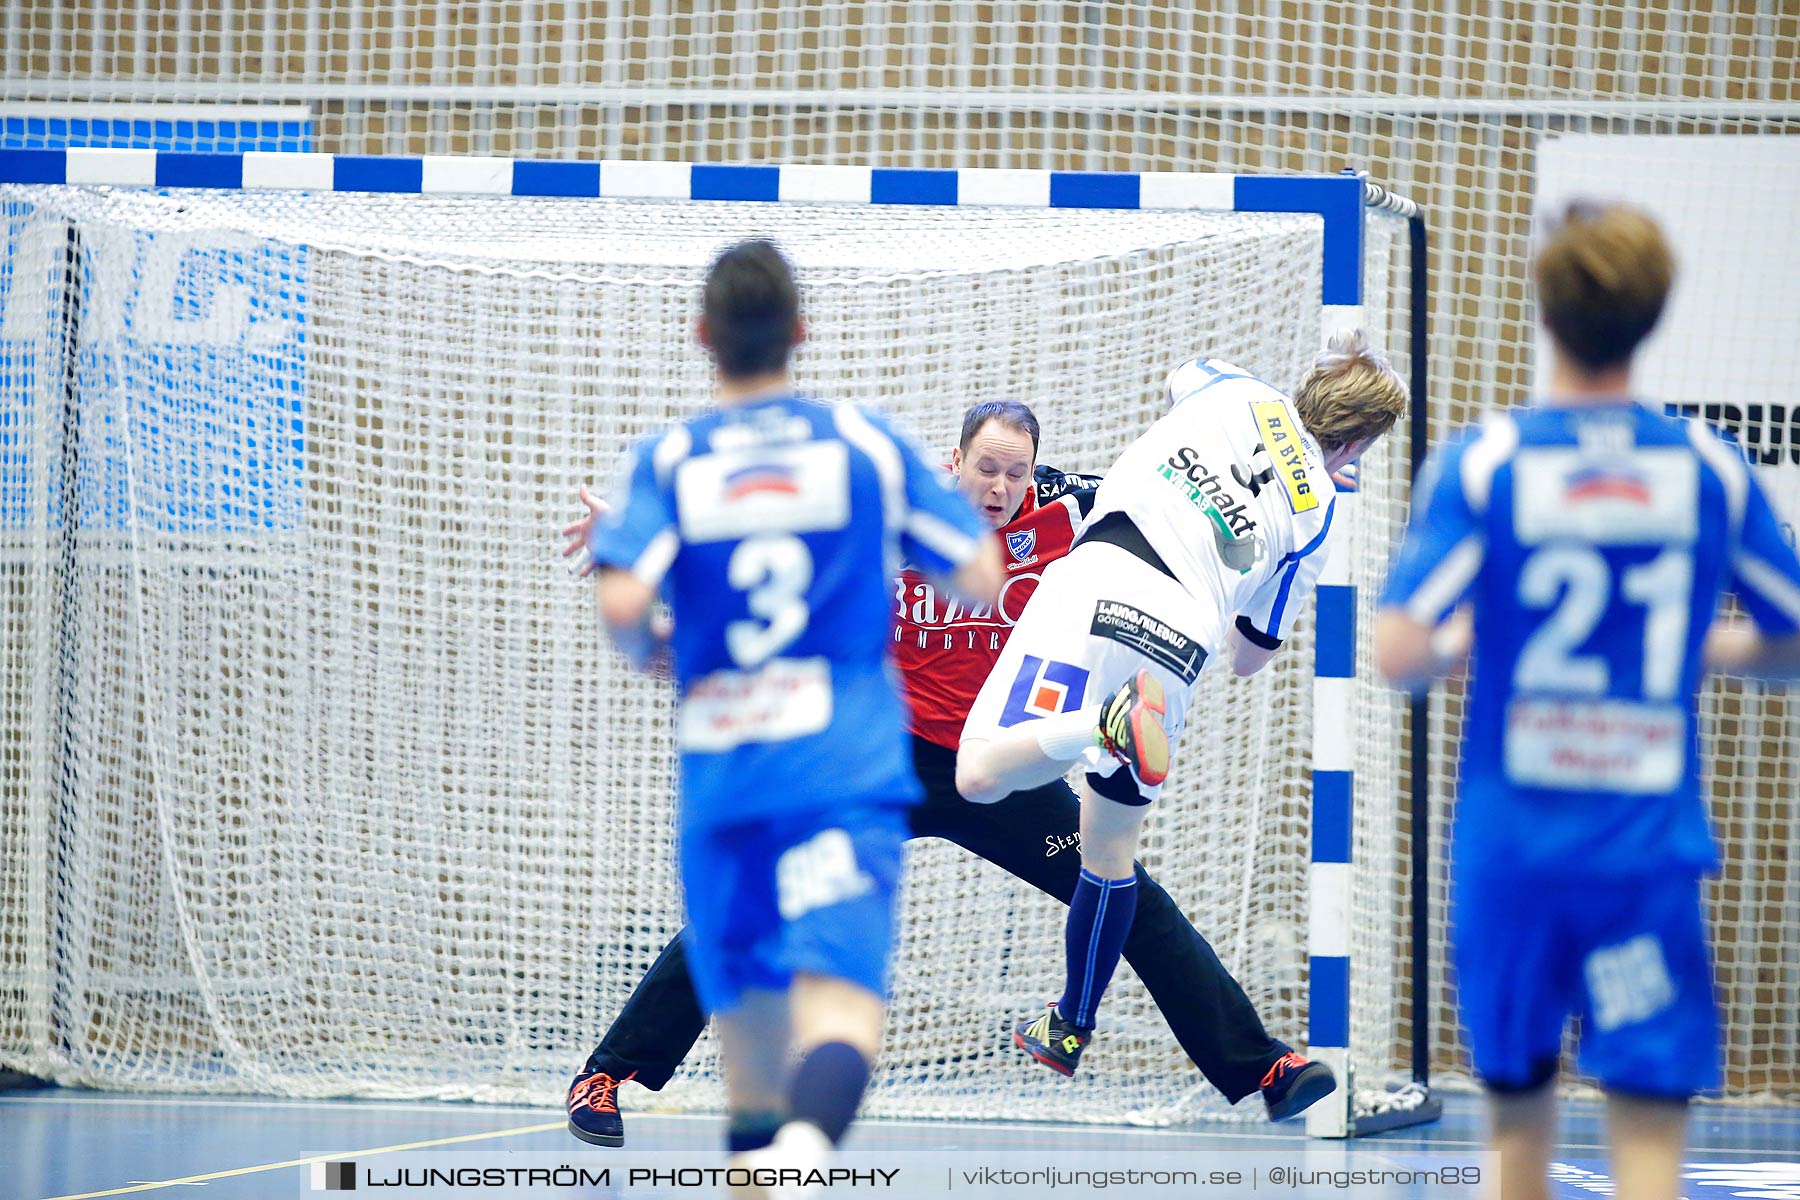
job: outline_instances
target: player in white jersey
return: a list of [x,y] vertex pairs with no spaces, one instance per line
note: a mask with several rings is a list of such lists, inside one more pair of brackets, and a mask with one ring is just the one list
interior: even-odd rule
[[1159,554],[1175,581],[1202,603],[1194,614],[1194,636],[1209,650],[1224,646],[1235,614],[1244,614],[1244,627],[1270,634],[1248,633],[1253,645],[1283,637],[1294,606],[1284,597],[1305,596],[1326,556],[1324,542],[1334,510],[1334,487],[1321,458],[1309,459],[1296,413],[1283,393],[1230,363],[1215,359],[1184,363],[1169,376],[1170,412],[1123,452],[1107,475],[1089,522],[1097,529],[1110,514],[1123,514]]
[[[1224,652],[1239,676],[1256,673],[1279,649],[1329,553],[1335,507],[1334,473],[1352,463],[1395,422],[1406,402],[1406,386],[1360,331],[1340,333],[1318,357],[1293,397],[1224,360],[1186,362],[1168,377],[1169,410],[1108,467],[1093,510],[1071,554],[1049,568],[969,714],[958,751],[957,789],[980,804],[1058,777],[1080,760],[1087,766],[1081,813],[1082,871],[1066,928],[1067,988],[1046,1014],[1019,1025],[1015,1040],[1042,1063],[1072,1075],[1136,908],[1134,857],[1143,816],[1165,780],[1201,668],[1208,658]],[[1315,1064],[1303,1085],[1330,1090],[1330,1072]]]

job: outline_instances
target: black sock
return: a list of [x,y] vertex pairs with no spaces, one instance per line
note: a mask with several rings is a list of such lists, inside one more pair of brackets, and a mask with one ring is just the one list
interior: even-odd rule
[[778,1130],[785,1121],[780,1115],[771,1113],[754,1113],[731,1116],[728,1132],[728,1152],[736,1154],[764,1148],[772,1143]]
[[870,1074],[870,1063],[855,1049],[842,1041],[819,1045],[806,1055],[793,1076],[790,1094],[790,1110],[793,1119],[809,1121],[817,1126],[835,1146],[840,1141],[855,1115]]

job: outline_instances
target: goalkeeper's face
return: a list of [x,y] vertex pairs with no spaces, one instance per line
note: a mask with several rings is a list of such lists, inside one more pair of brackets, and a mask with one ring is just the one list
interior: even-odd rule
[[959,490],[993,528],[999,528],[1010,522],[1019,510],[1035,469],[1035,453],[1030,435],[996,420],[988,420],[969,440],[967,447],[952,451],[952,468]]

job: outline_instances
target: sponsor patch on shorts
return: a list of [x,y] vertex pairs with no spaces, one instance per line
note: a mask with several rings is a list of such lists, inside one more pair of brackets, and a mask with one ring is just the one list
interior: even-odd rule
[[1175,673],[1186,684],[1192,684],[1197,678],[1207,656],[1200,643],[1147,613],[1120,602],[1102,599],[1097,604],[1090,628],[1090,635],[1113,640],[1127,646]]

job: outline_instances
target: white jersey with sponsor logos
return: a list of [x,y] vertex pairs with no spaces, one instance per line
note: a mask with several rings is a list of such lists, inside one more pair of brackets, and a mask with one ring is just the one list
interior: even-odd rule
[[1286,637],[1327,556],[1336,492],[1320,449],[1303,428],[1292,402],[1280,391],[1226,361],[1213,359],[1185,362],[1168,376],[1169,411],[1128,447],[1105,473],[1089,522],[1116,511],[1127,515],[1181,584],[1200,603],[1190,627],[1211,654],[1218,651],[1234,618],[1247,637],[1267,646]]

